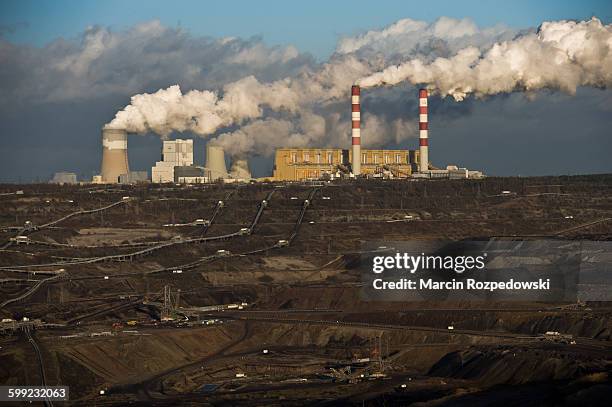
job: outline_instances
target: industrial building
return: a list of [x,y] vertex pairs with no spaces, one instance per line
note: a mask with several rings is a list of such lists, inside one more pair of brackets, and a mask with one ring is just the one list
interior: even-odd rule
[[409,178],[421,179],[444,178],[460,179],[465,178],[483,178],[482,172],[469,170],[455,166],[449,166],[445,169],[440,169],[431,165],[429,161],[428,124],[428,91],[424,89],[419,89],[419,150],[389,150],[383,149],[361,150],[362,139],[361,134],[361,113],[360,98],[361,90],[358,85],[352,85],[351,90],[351,149],[327,148],[278,148],[275,154],[273,179],[279,181],[295,181],[328,178],[332,179],[344,176],[356,177]]
[[133,184],[147,182],[148,180],[148,175],[146,171],[131,171],[124,174],[119,175],[119,184]]
[[202,167],[198,166],[175,166],[174,169],[174,182],[177,183],[187,184],[198,183],[206,183],[210,182],[210,171]]
[[[275,153],[273,180],[282,181],[296,181],[309,179],[334,178],[350,173],[349,168],[353,160],[353,151],[347,149],[333,148],[278,148]],[[386,173],[397,178],[405,178],[410,177],[419,164],[419,150],[385,150],[381,149],[363,150],[359,149],[361,158],[359,163],[361,175],[370,176]]]
[[160,183],[171,182],[175,182],[174,169],[175,167],[186,166],[193,166],[193,140],[189,140],[178,139],[176,140],[167,140],[163,141],[162,154],[162,160],[157,162],[153,168],[152,166],[152,182]]

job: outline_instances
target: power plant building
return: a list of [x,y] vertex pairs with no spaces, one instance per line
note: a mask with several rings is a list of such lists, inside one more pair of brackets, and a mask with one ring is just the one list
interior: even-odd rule
[[174,173],[174,167],[187,166],[193,166],[193,140],[188,140],[178,139],[169,141],[170,140],[163,141],[162,156],[162,161],[158,161],[154,167],[152,167],[152,182],[158,183],[173,182],[175,178]]
[[[272,179],[276,181],[294,181],[358,177],[377,178],[409,178],[420,179],[443,178],[460,179],[485,177],[481,172],[450,166],[445,169],[439,169],[432,165],[429,159],[429,133],[428,100],[429,92],[425,89],[420,89],[418,94],[419,140],[418,149],[361,149],[362,138],[368,134],[361,134],[361,107],[360,102],[361,88],[355,84],[351,88],[351,148],[276,148]],[[252,178],[246,156],[233,157],[232,167],[228,173],[223,147],[213,142],[206,145],[206,167],[193,166],[193,140],[176,139],[163,141],[162,158],[152,168],[151,181],[155,183],[202,183],[218,181],[229,182],[249,182]],[[125,129],[111,128],[105,126],[102,131],[103,150],[101,175],[93,178],[93,183],[132,183],[144,181],[147,173],[129,172],[127,146],[127,133]]]
[[[353,163],[352,150],[335,148],[278,148],[275,153],[273,180],[281,181],[296,181],[321,178],[327,176],[333,177],[338,173],[348,173],[349,163]],[[370,176],[377,174],[381,174],[386,171],[398,178],[407,178],[413,173],[413,169],[417,168],[419,163],[419,150],[394,150],[372,149],[370,150],[361,150],[360,170],[361,175]]]
[[174,183],[205,183],[209,182],[210,178],[209,171],[202,167],[196,166],[175,166],[174,169]]
[[127,173],[119,175],[119,184],[130,184],[143,183],[148,181],[148,175],[146,171],[131,171]]

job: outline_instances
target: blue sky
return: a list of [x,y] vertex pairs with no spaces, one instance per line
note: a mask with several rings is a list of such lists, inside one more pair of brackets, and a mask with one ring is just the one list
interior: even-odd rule
[[469,17],[481,26],[504,24],[513,27],[533,27],[546,20],[571,19],[585,19],[595,15],[608,24],[612,18],[612,2],[608,0],[573,1],[557,0],[476,1],[472,0],[456,1],[451,0],[435,1],[366,1],[362,0],[342,1],[319,0],[301,1],[264,0],[258,1],[192,1],[126,0],[90,1],[62,0],[1,0],[0,5],[0,25],[6,39],[12,42],[40,46],[58,37],[73,38],[89,26],[96,24],[121,29],[143,21],[158,19],[165,25],[182,27],[196,35],[249,37],[260,34],[268,44],[294,44],[301,52],[310,52],[318,58],[325,58],[332,52],[339,37],[387,25],[401,18],[408,17],[421,20],[432,21],[441,16],[460,18]]

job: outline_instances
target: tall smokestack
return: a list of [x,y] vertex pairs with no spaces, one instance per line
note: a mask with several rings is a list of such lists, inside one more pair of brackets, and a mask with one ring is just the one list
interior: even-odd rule
[[360,125],[360,87],[357,85],[353,85],[351,89],[351,99],[352,107],[351,111],[352,123],[352,171],[355,176],[360,175],[361,171],[361,148]]
[[127,151],[127,133],[125,129],[113,128],[105,128],[102,129],[103,156],[102,157],[101,171],[102,181],[106,183],[118,183],[118,179],[121,174],[125,174],[129,172],[128,156]]
[[428,93],[426,89],[419,89],[419,137],[420,145],[419,149],[420,155],[420,172],[425,172],[429,170],[428,153]]

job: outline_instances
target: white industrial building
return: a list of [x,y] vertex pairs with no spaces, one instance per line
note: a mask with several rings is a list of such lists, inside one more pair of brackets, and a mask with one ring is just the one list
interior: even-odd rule
[[178,140],[163,141],[162,157],[162,161],[158,161],[152,169],[152,182],[158,183],[175,182],[174,171],[174,167],[179,166],[193,166],[193,140],[189,140],[177,139]]

